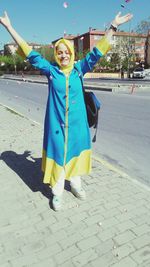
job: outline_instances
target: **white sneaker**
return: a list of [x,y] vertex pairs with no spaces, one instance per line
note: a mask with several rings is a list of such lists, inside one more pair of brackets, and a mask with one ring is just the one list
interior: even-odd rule
[[62,196],[58,196],[54,195],[52,201],[53,208],[55,211],[59,211],[61,209],[62,205]]
[[78,188],[71,187],[71,191],[73,195],[81,200],[85,200],[86,199],[86,195],[85,190],[81,188],[82,189],[76,189]]

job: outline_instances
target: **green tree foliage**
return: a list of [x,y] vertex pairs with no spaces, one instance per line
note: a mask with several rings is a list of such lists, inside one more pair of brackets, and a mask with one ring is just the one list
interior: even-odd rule
[[[16,73],[17,71],[21,71],[23,72],[28,71],[32,69],[34,69],[33,68],[29,62],[25,60],[21,56],[16,53],[13,54],[8,51],[9,52],[7,56],[0,56],[0,69],[1,73],[4,72],[11,72],[11,71]],[[53,62],[54,60],[53,48],[52,47],[47,45],[48,46],[43,46],[39,49],[36,50],[44,56],[47,60]]]
[[110,67],[110,65],[106,58],[107,57],[102,57],[96,64],[94,67],[93,72],[103,72],[104,70],[108,70]]
[[51,46],[47,45],[43,46],[40,48],[36,50],[45,58],[49,61],[52,62],[54,62],[54,50]]
[[75,60],[80,60],[85,57],[86,54],[89,53],[89,49],[85,50],[81,52],[82,51],[76,51],[75,49]]
[[22,57],[15,53],[16,54],[4,56],[0,56],[0,70],[4,72],[13,71],[13,72],[20,71],[27,70],[31,69],[31,67],[29,63],[25,61]]
[[119,53],[112,53],[110,60],[111,66],[115,72],[116,71],[119,69],[120,69],[120,58]]

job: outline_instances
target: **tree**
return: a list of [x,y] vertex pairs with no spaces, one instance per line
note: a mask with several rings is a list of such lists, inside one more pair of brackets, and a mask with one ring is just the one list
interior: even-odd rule
[[[118,64],[118,66],[117,66],[121,73],[122,70],[126,70],[127,72],[128,77],[130,77],[130,72],[133,67],[133,66],[135,63],[135,39],[129,36],[125,37],[123,37],[119,39],[116,46],[112,49],[113,52],[111,60],[114,64]],[[116,55],[116,56],[114,55],[115,53]]]
[[112,67],[115,71],[119,69],[120,69],[120,57],[119,53],[113,52],[111,56],[110,61]]
[[48,45],[45,45],[40,48],[36,50],[45,58],[49,61],[52,62],[54,62],[54,51],[53,47],[52,47]]
[[149,29],[150,31],[150,18],[149,16],[147,20],[143,20],[138,24],[136,28],[136,32],[140,34],[147,34],[148,32]]
[[20,56],[16,53],[12,55],[2,56],[0,56],[0,70],[3,71],[12,71],[14,72],[15,70],[15,73],[20,70],[23,71],[23,70],[29,68],[27,69],[31,68],[29,63],[27,62]]
[[80,60],[86,56],[86,55],[89,51],[89,49],[87,49],[83,51],[77,51],[75,48],[75,60]]

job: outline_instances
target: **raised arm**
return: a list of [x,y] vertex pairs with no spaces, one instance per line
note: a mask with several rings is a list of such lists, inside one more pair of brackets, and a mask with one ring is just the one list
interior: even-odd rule
[[131,20],[133,16],[133,15],[129,13],[123,16],[121,16],[121,12],[119,12],[112,21],[110,25],[110,27],[106,32],[104,37],[99,41],[98,42],[96,46],[100,51],[102,54],[103,55],[104,55],[109,51],[111,47],[111,43],[112,37],[117,30],[118,27],[123,24]]
[[18,45],[21,49],[24,55],[27,56],[28,56],[28,55],[31,51],[32,50],[27,43],[16,31],[12,26],[9,18],[6,11],[5,10],[3,18],[2,16],[1,18],[0,16],[0,24],[2,24],[10,34],[14,40]]
[[4,12],[4,16],[2,17],[0,17],[0,24],[1,24],[5,27],[19,47],[18,51],[19,53],[22,57],[26,57],[32,65],[33,66],[41,70],[41,71],[44,75],[49,76],[50,74],[50,63],[45,59],[37,52],[33,50],[32,49],[27,43],[16,31],[12,26],[9,18],[6,12]]
[[111,37],[112,37],[115,31],[117,31],[118,26],[119,26],[131,20],[133,16],[133,15],[129,13],[123,16],[121,16],[121,12],[119,12],[112,21],[109,29],[106,33],[105,35],[108,40],[111,41]]

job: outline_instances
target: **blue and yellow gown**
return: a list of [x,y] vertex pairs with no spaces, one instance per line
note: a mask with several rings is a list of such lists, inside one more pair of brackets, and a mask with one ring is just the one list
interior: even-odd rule
[[39,53],[34,50],[30,51],[26,49],[26,44],[22,44],[21,48],[25,53],[30,63],[41,71],[48,78],[48,95],[44,127],[43,149],[42,162],[42,169],[44,173],[44,177],[43,182],[53,187],[57,182],[62,171],[65,170],[66,179],[68,180],[72,177],[87,174],[89,174],[91,170],[91,143],[90,132],[88,124],[86,110],[84,102],[83,92],[81,80],[79,76],[79,71],[83,77],[84,74],[92,70],[92,69],[99,59],[110,49],[110,45],[106,37],[103,37],[98,43],[96,47],[81,60],[75,63],[74,62],[74,50],[70,42],[64,39],[60,39],[55,46],[56,47],[61,41],[67,46],[71,53],[71,59],[70,64],[67,69],[61,67],[57,58],[56,48],[54,52],[56,62],[55,64],[51,63],[42,57]]

